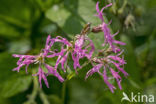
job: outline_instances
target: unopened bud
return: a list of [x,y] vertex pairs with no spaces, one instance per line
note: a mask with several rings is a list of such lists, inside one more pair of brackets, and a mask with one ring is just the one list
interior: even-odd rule
[[96,33],[97,33],[102,31],[102,27],[99,25],[100,26],[96,26],[92,28],[91,32]]

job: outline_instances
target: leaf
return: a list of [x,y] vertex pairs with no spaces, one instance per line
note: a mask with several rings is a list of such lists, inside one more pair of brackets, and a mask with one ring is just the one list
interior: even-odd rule
[[19,73],[13,72],[12,70],[15,66],[16,68],[16,59],[15,59],[9,54],[5,52],[4,53],[0,53],[0,74],[1,72],[0,77],[0,88],[2,89],[0,93],[0,96],[6,97],[10,97],[22,91],[25,91],[29,86],[31,82],[31,76],[23,76],[21,72]]
[[3,83],[4,82],[9,79],[13,76],[16,75],[12,70],[15,66],[16,68],[16,59],[11,56],[12,55],[6,52],[2,52],[4,53],[0,53],[0,73],[4,73],[2,74],[0,74],[0,84],[1,82],[0,87]]
[[62,101],[58,96],[54,95],[50,95],[49,94],[48,99],[52,104],[61,104]]
[[121,35],[121,41],[125,42],[126,44],[124,47],[125,52],[124,50],[125,55],[124,53],[125,57],[125,59],[127,63],[128,64],[126,64],[124,69],[129,73],[129,77],[132,78],[135,83],[139,83],[140,81],[140,70],[138,66],[137,65],[136,61],[136,57],[134,53],[134,50],[131,43],[129,39],[126,35]]
[[75,79],[73,80],[74,79],[70,80],[69,86],[70,86],[69,88],[71,93],[70,94],[70,101],[67,101],[71,104],[95,104],[95,100],[96,102],[95,98],[96,94],[95,89],[92,90],[93,87],[91,86],[89,87],[88,83],[83,81],[79,79]]
[[[21,36],[19,35],[21,34],[18,30],[18,29],[7,23],[1,20],[0,21],[0,28],[1,26],[0,31],[0,36],[9,37],[9,38],[12,37],[14,38],[15,37]],[[9,30],[9,31],[8,32],[8,30]]]
[[49,8],[54,4],[58,3],[62,0],[35,0],[35,1],[37,4],[42,10],[43,11],[45,11]]
[[65,0],[64,3],[65,4],[57,5],[54,6],[46,12],[46,17],[50,19],[50,20],[55,22],[68,34],[76,34],[80,33],[81,30],[84,25],[88,22],[90,22],[94,24],[98,24],[96,23],[100,21],[93,15],[96,13],[95,7],[95,3],[93,1],[89,0],[86,1],[82,0]]
[[14,41],[13,41],[9,43],[9,47],[8,51],[11,53],[18,53],[23,54],[29,51],[31,47],[30,45],[30,41],[27,39],[20,39],[22,40]]
[[31,81],[31,76],[23,76],[25,77],[20,77],[12,79],[8,80],[10,81],[5,82],[3,86],[1,94],[2,92],[3,95],[1,96],[6,97],[10,97],[15,95],[28,89],[30,84],[32,80]]
[[[29,17],[31,12],[30,10],[32,8],[30,8],[31,6],[29,1],[24,1],[18,0],[15,2],[11,0],[6,0],[8,1],[4,0],[1,0],[0,3],[4,5],[1,5],[0,10],[1,14],[0,16],[5,16],[13,19],[13,17],[16,21],[27,22],[31,19]],[[4,18],[2,19],[6,19],[8,18]],[[14,5],[9,5],[12,4]]]
[[[69,34],[72,33],[70,34],[75,34],[75,33],[80,31],[80,28],[79,27],[82,27],[79,22],[79,20],[76,26],[72,26],[74,23],[75,25],[75,19],[71,19],[71,16],[70,18],[71,13],[64,8],[58,5],[55,5],[54,7],[49,10],[48,10],[46,14],[47,18],[48,18],[53,21],[57,23],[63,30],[64,31]],[[69,17],[70,19],[68,19]],[[78,27],[76,27],[77,25]]]
[[72,78],[68,84],[68,87],[70,91],[70,93],[69,93],[71,98],[70,99],[69,103],[72,104],[106,104],[104,103],[115,104],[113,103],[119,104],[121,103],[119,99],[120,93],[117,93],[120,91],[115,90],[115,93],[111,93],[107,86],[104,82],[104,81],[99,78],[100,79],[96,78],[91,78],[91,80],[89,79],[85,81],[83,80],[85,79],[79,78],[74,78],[73,80]]
[[149,59],[150,58],[154,60],[154,59],[156,56],[155,54],[154,54],[156,50],[156,45],[155,47],[156,41],[154,40],[156,33],[156,29],[154,29],[152,33],[148,39],[147,42],[146,42],[143,44],[139,46],[135,49],[135,52],[137,56],[138,62],[140,66],[145,66],[147,62],[146,63],[147,59]]
[[[11,0],[1,0],[0,3],[1,4],[3,4],[0,7],[0,36],[2,36],[6,38],[6,37],[8,38],[12,38],[12,37],[14,38],[20,36],[20,35],[29,34],[30,25],[31,25],[33,19],[31,18],[32,12],[32,7],[30,1],[24,1],[18,0],[15,2]],[[34,12],[33,14],[35,14]],[[33,17],[35,17],[34,15]],[[11,4],[13,5],[10,5]]]

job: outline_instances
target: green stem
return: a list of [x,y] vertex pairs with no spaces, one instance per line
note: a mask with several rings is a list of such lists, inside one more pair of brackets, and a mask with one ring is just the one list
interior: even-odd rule
[[41,99],[43,102],[43,104],[50,104],[47,98],[47,96],[42,90],[41,88],[39,94]]
[[36,104],[35,99],[38,93],[39,86],[38,82],[37,77],[34,76],[33,79],[33,90],[31,95],[28,95],[28,101],[24,102],[24,104],[35,104],[35,102]]
[[66,92],[66,80],[63,84],[62,89],[62,104],[65,104],[65,100]]

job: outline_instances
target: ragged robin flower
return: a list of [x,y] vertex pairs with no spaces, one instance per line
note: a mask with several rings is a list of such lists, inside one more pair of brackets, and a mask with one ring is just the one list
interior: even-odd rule
[[112,3],[109,4],[104,7],[100,10],[99,7],[99,2],[97,2],[96,7],[97,14],[94,16],[96,16],[100,19],[102,23],[99,25],[95,27],[93,27],[92,32],[97,33],[97,32],[101,32],[101,30],[104,34],[104,43],[102,45],[104,46],[108,43],[110,45],[114,52],[118,51],[117,50],[117,46],[116,48],[115,44],[124,45],[126,44],[122,42],[114,39],[112,38],[118,34],[118,32],[114,33],[116,34],[111,34],[111,32],[108,26],[110,23],[111,25],[111,20],[107,25],[104,20],[104,19],[103,15],[104,17],[103,11],[104,9],[112,5]]
[[[58,36],[53,40],[52,38],[51,42],[53,43],[58,42],[62,43],[61,50],[60,52],[51,52],[51,54],[46,56],[49,58],[52,58],[57,56],[58,57],[56,63],[55,67],[57,70],[58,65],[61,64],[61,66],[64,72],[66,72],[65,68],[65,66],[66,68],[65,63],[67,63],[67,61],[69,53],[71,54],[74,64],[73,65],[76,72],[77,72],[76,68],[81,68],[81,66],[79,62],[79,60],[85,57],[87,57],[89,59],[91,58],[95,48],[94,49],[94,45],[92,41],[93,40],[90,40],[87,36],[87,34],[90,28],[90,24],[86,24],[88,25],[86,26],[85,27],[82,31],[80,35],[79,34],[75,36],[75,40],[73,41],[69,41],[66,39],[60,36]],[[50,49],[49,51],[51,51]]]
[[[49,46],[48,42],[49,43],[51,38],[50,35],[49,35],[46,41],[45,49],[43,49],[41,53],[38,55],[21,55],[13,54],[13,57],[18,57],[19,59],[17,63],[18,67],[14,68],[13,71],[15,71],[19,72],[21,68],[21,67],[26,66],[25,69],[27,74],[28,65],[29,66],[31,64],[39,64],[39,66],[37,74],[33,74],[33,76],[37,76],[39,77],[40,87],[42,87],[42,85],[41,80],[43,79],[47,87],[49,88],[49,86],[46,76],[47,78],[47,75],[51,74],[56,77],[57,77],[60,82],[63,82],[64,80],[57,71],[58,70],[53,67],[45,63],[45,57],[46,59],[48,52],[49,54]],[[48,71],[48,73],[45,73],[42,68],[42,66],[45,66]]]
[[[124,51],[121,51],[115,54],[113,53],[114,54],[110,54],[110,49],[111,50],[113,49],[109,48],[107,50],[103,51],[106,55],[104,55],[101,57],[94,57],[91,61],[93,68],[88,71],[85,78],[86,79],[90,76],[97,72],[97,73],[103,77],[104,81],[111,91],[113,94],[114,90],[115,89],[117,89],[107,80],[109,80],[107,75],[107,71],[110,71],[112,75],[116,80],[120,89],[122,89],[121,84],[122,79],[120,75],[119,76],[119,72],[123,73],[126,78],[128,75],[128,73],[122,68],[124,68],[124,64],[126,64],[126,63],[123,56],[121,57],[123,58],[120,57],[123,52]],[[108,54],[105,53],[109,52]],[[117,71],[114,70],[117,69]]]

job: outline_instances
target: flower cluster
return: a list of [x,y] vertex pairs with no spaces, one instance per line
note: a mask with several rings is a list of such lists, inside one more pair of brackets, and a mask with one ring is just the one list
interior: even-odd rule
[[[80,59],[87,58],[90,63],[92,64],[93,68],[88,71],[86,75],[85,79],[92,75],[96,72],[100,75],[102,76],[104,81],[111,91],[112,92],[114,92],[115,86],[112,85],[109,81],[109,79],[107,75],[107,71],[110,71],[114,79],[116,79],[118,85],[120,89],[122,89],[121,84],[122,79],[120,75],[119,76],[119,72],[123,73],[126,78],[128,74],[123,68],[126,63],[122,54],[124,51],[117,46],[117,44],[121,45],[125,45],[125,43],[115,40],[113,37],[119,33],[111,34],[110,30],[108,26],[111,23],[107,24],[106,24],[103,17],[103,10],[108,7],[112,5],[113,4],[110,4],[104,7],[100,10],[99,7],[99,2],[97,2],[96,7],[97,13],[96,17],[97,15],[101,21],[101,24],[95,27],[92,28],[90,27],[91,23],[87,24],[80,34],[76,35],[73,41],[69,41],[65,38],[58,36],[55,38],[53,38],[49,35],[47,38],[45,46],[38,55],[21,55],[13,54],[13,57],[16,57],[20,59],[17,62],[17,67],[12,70],[20,72],[18,71],[22,68],[21,67],[25,66],[26,74],[27,72],[28,66],[31,64],[38,64],[39,66],[38,71],[35,75],[34,73],[33,76],[38,76],[40,85],[41,88],[42,86],[42,82],[41,84],[42,78],[49,89],[49,83],[48,85],[47,77],[48,75],[52,75],[58,78],[59,81],[62,82],[65,80],[61,75],[59,72],[60,71],[58,66],[61,65],[61,69],[65,74],[67,70],[69,56],[71,56],[72,57],[73,65],[74,68],[76,73],[78,73],[77,71],[78,67],[80,69],[83,67],[79,64]],[[101,46],[109,45],[109,47],[99,51],[98,55],[93,56],[95,49],[93,41],[87,35],[91,32],[95,33],[102,32],[104,33],[104,42]],[[54,58],[55,56],[56,62],[54,66],[47,64],[45,60],[49,58]],[[57,43],[61,44],[60,50],[58,50],[52,49],[52,48],[56,42]],[[47,72],[46,73],[43,69],[44,66],[47,70]],[[114,70],[117,69],[117,71]]]

